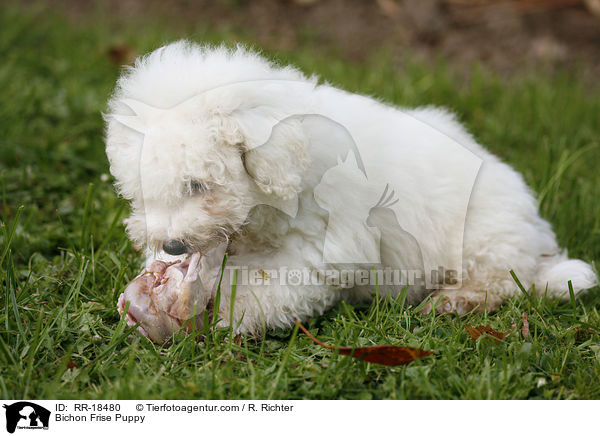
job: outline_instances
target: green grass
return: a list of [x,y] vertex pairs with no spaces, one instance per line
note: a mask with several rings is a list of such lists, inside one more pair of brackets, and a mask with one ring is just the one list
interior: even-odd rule
[[[261,340],[243,338],[240,345],[224,341],[230,332],[220,329],[197,343],[192,336],[178,336],[173,346],[165,348],[150,343],[126,327],[116,311],[117,296],[135,275],[141,260],[124,234],[121,223],[128,206],[114,195],[104,153],[102,112],[120,70],[105,55],[110,44],[126,40],[142,53],[183,35],[202,41],[235,40],[236,34],[214,33],[201,25],[180,29],[159,22],[111,25],[105,17],[76,26],[49,13],[20,12],[2,7],[0,14],[0,277],[0,397],[5,398],[78,398],[101,399],[154,398],[315,398],[515,398],[600,398],[600,293],[597,288],[573,304],[517,297],[495,314],[471,315],[465,318],[422,316],[400,299],[380,299],[368,306],[343,305],[306,324],[324,342],[341,345],[398,344],[437,350],[436,354],[404,367],[390,368],[358,362],[315,345],[307,336],[292,330],[273,332]],[[541,213],[553,223],[559,241],[574,256],[598,262],[600,255],[600,89],[587,87],[577,72],[524,71],[504,80],[481,68],[474,68],[468,78],[455,73],[441,62],[431,65],[396,59],[383,51],[362,65],[345,62],[307,42],[293,52],[277,54],[278,59],[295,64],[349,90],[370,94],[403,105],[438,104],[452,108],[481,141],[523,173],[531,187],[541,194]],[[531,338],[525,341],[517,330],[498,344],[483,338],[473,342],[463,324],[487,324],[501,331],[520,321],[525,310],[529,315]]]

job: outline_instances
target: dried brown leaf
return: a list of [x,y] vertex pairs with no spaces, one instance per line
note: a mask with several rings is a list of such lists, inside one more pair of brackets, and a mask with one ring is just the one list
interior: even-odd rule
[[521,329],[521,333],[524,339],[529,339],[530,337],[530,332],[528,320],[528,313],[524,311],[523,315],[523,319],[522,317],[523,324]]
[[118,44],[110,46],[107,50],[107,54],[112,63],[119,66],[124,65],[133,64],[137,55],[136,50],[127,44]]
[[381,11],[387,16],[391,18],[397,19],[401,17],[402,13],[402,9],[400,5],[394,0],[377,0],[377,3]]
[[512,330],[512,329],[505,332],[500,332],[495,330],[488,326],[481,325],[475,326],[465,324],[465,327],[471,336],[473,340],[477,340],[481,335],[486,335],[490,339],[497,343],[505,338]]
[[351,356],[355,358],[373,363],[389,366],[405,365],[415,360],[425,357],[434,353],[435,351],[418,349],[418,348],[387,345],[378,345],[374,346],[356,348],[348,347],[341,347],[337,349],[340,354]]
[[390,366],[406,365],[417,359],[433,354],[434,350],[426,350],[410,347],[405,347],[389,345],[380,345],[365,347],[337,347],[323,343],[311,334],[303,325],[298,322],[299,328],[316,343],[328,349],[337,350],[339,354],[350,356],[360,360],[383,365]]
[[241,333],[240,333],[233,337],[233,343],[238,346],[241,346],[242,338],[242,337]]

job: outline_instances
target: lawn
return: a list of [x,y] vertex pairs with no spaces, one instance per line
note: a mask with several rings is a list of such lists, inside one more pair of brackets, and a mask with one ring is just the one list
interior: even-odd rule
[[[117,297],[137,272],[141,259],[126,237],[121,221],[129,207],[114,194],[104,151],[102,112],[120,71],[107,54],[110,46],[125,41],[140,54],[185,35],[196,41],[253,41],[232,31],[216,33],[197,25],[192,30],[157,21],[148,25],[113,26],[107,17],[74,23],[48,11],[31,12],[0,6],[0,277],[0,396],[4,399],[132,399],[136,398],[205,399],[267,398],[276,399],[529,399],[600,399],[600,289],[594,289],[579,300],[564,303],[538,298],[516,297],[495,314],[473,314],[464,318],[423,316],[402,299],[379,298],[369,306],[342,305],[306,324],[324,342],[341,345],[397,344],[436,350],[436,354],[402,367],[387,367],[356,361],[323,348],[296,330],[270,332],[261,340],[242,338],[240,345],[226,341],[228,330],[216,330],[200,341],[180,334],[169,348],[153,344],[126,327],[116,311]],[[451,107],[480,141],[524,174],[529,185],[539,193],[541,213],[552,222],[560,243],[574,256],[600,264],[600,89],[576,71],[523,70],[502,78],[478,66],[458,72],[441,61],[431,62],[398,60],[383,49],[364,62],[351,62],[314,48],[309,39],[291,52],[266,53],[351,91],[366,93],[400,105],[436,104]],[[473,341],[463,325],[487,325],[502,331],[518,327],[498,344],[484,337]],[[520,332],[522,314],[527,311],[531,336],[525,339]]]

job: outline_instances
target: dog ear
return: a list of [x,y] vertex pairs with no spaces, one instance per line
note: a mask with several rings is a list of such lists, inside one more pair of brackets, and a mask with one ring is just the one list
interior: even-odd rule
[[298,116],[293,116],[283,120],[275,125],[268,140],[263,144],[250,149],[246,146],[242,155],[242,159],[246,171],[263,192],[275,195],[285,199],[294,198],[302,189],[302,182],[303,176],[310,164],[310,158],[308,148],[308,140],[302,129],[302,118]]

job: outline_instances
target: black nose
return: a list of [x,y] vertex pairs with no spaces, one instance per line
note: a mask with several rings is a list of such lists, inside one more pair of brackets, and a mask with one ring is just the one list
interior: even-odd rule
[[180,240],[171,240],[163,242],[163,250],[167,253],[171,255],[180,255],[186,253],[188,250],[188,248],[184,242]]

